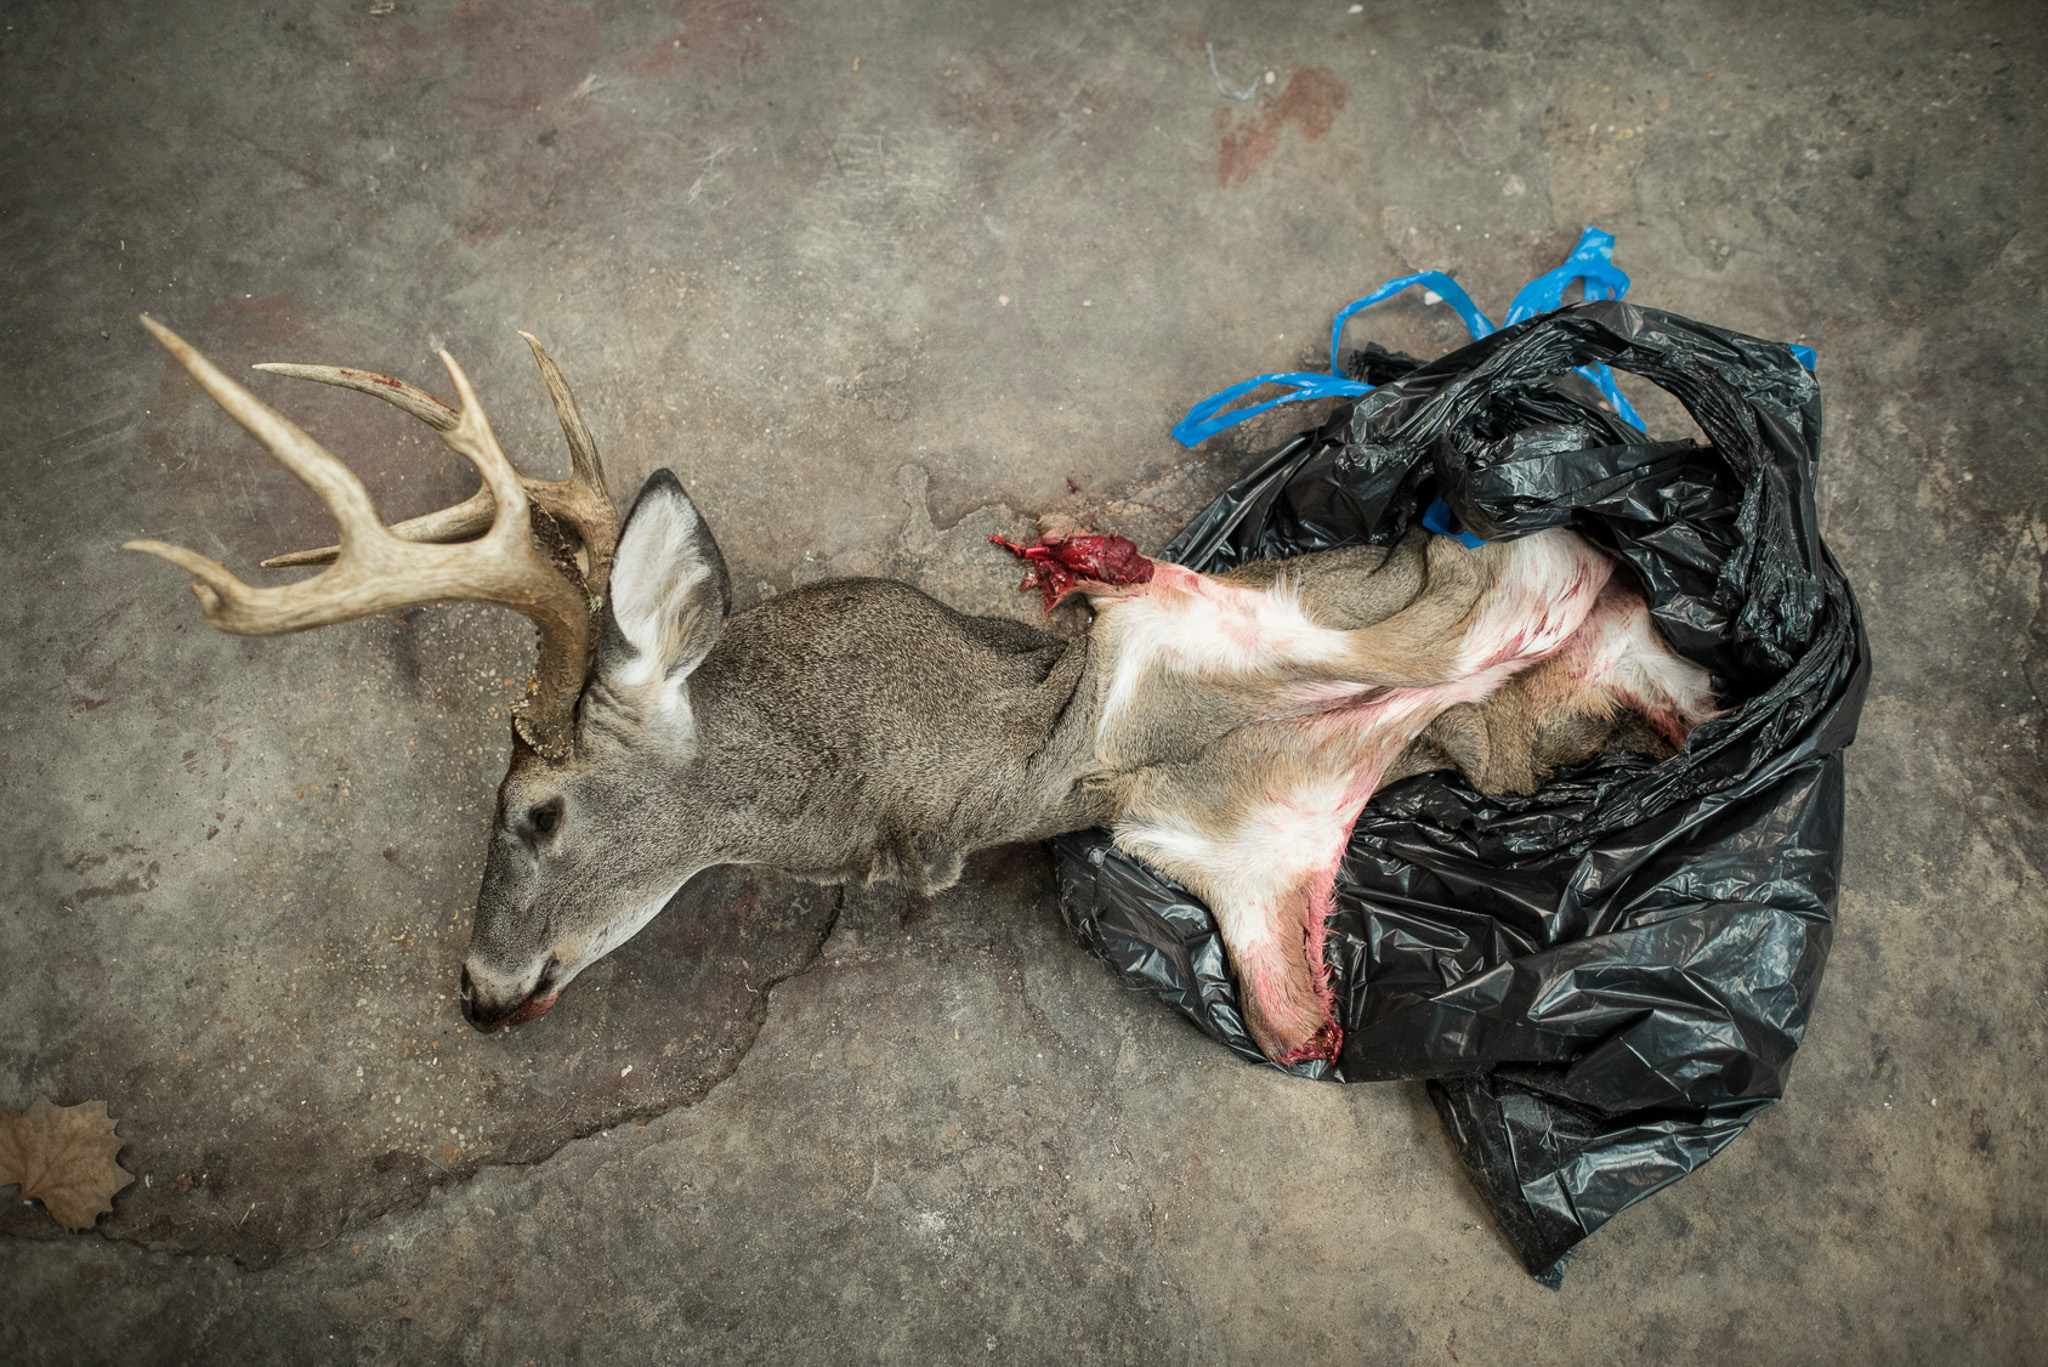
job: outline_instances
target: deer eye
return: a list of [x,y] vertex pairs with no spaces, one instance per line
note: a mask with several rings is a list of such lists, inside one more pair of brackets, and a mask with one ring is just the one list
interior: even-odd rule
[[532,808],[527,815],[527,825],[530,831],[541,836],[548,835],[555,830],[562,814],[562,805],[559,798]]

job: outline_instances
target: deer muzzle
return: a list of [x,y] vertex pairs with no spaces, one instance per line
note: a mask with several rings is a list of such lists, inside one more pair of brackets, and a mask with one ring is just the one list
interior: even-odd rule
[[466,965],[461,972],[460,1006],[464,1020],[480,1032],[490,1034],[508,1026],[523,1024],[544,1015],[558,1000],[566,984],[549,982],[549,975],[544,974],[540,983],[524,996],[507,999],[497,998],[486,990],[480,992]]

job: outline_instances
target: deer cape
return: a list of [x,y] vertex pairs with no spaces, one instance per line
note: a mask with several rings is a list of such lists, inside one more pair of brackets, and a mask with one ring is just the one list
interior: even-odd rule
[[[1081,579],[1096,612],[1088,632],[1067,640],[1019,623],[960,615],[902,585],[856,580],[801,590],[734,618],[704,667],[709,685],[754,676],[799,633],[810,679],[794,695],[815,700],[826,681],[869,669],[877,639],[896,641],[886,673],[838,694],[860,717],[834,706],[777,722],[802,731],[790,753],[833,757],[823,769],[788,776],[790,829],[819,809],[843,815],[802,831],[811,851],[822,834],[844,859],[812,873],[830,879],[900,878],[926,890],[950,885],[970,851],[1102,825],[1121,847],[1174,877],[1212,908],[1245,991],[1248,1027],[1271,1058],[1332,1057],[1339,1041],[1320,949],[1334,878],[1351,824],[1377,787],[1429,769],[1455,768],[1483,792],[1530,792],[1559,767],[1617,747],[1665,757],[1711,709],[1706,675],[1663,647],[1637,594],[1612,578],[1612,560],[1563,530],[1473,550],[1419,530],[1392,547],[1353,547],[1206,576],[1164,563],[1124,586]],[[759,755],[758,735],[734,752]]]

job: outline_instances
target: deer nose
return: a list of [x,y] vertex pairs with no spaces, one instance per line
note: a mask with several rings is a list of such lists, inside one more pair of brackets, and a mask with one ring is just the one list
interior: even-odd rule
[[504,989],[493,982],[489,968],[485,969],[480,979],[473,976],[465,963],[461,977],[460,1005],[464,1020],[481,1033],[492,1034],[506,1026],[523,1023],[545,1013],[559,991],[542,1000],[533,992],[507,997]]

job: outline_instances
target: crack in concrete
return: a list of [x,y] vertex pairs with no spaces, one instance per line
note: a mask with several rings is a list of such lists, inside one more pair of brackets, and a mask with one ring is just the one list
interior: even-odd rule
[[[332,1246],[346,1234],[360,1234],[389,1219],[422,1209],[435,1193],[463,1188],[490,1169],[536,1169],[550,1162],[573,1144],[632,1125],[639,1126],[704,1103],[735,1074],[752,1052],[773,1007],[776,991],[784,984],[819,970],[823,951],[845,912],[848,895],[844,885],[836,888],[831,911],[798,966],[752,989],[760,999],[747,1014],[748,1034],[725,1066],[688,1086],[680,1097],[660,1106],[641,1107],[566,1134],[546,1152],[524,1160],[481,1160],[465,1171],[456,1171],[434,1162],[447,1179],[430,1182],[415,1200],[396,1200],[351,1222],[344,1211],[342,1220],[324,1240],[272,1261],[255,1260],[233,1251],[222,1253],[187,1249],[117,1231],[94,1230],[104,1244],[131,1246],[146,1252],[183,1261],[206,1261],[225,1256],[243,1273],[259,1275],[289,1267]],[[33,1241],[32,1236],[6,1235],[7,1241]],[[61,1242],[65,1236],[53,1231],[49,1242]]]

